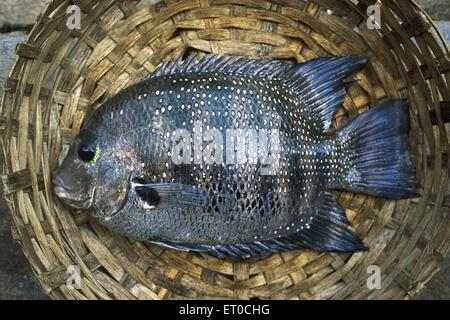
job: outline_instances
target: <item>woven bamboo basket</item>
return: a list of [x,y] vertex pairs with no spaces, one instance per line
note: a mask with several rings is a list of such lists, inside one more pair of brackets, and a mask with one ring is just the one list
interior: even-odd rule
[[[39,18],[27,41],[16,46],[18,58],[5,85],[0,126],[4,157],[2,181],[5,195],[13,217],[12,235],[20,244],[43,290],[54,299],[175,299],[179,298],[286,299],[403,299],[415,296],[437,271],[448,250],[450,193],[449,182],[450,60],[445,41],[428,15],[411,0],[378,1],[382,22],[379,29],[367,28],[367,7],[376,3],[372,0],[178,0],[143,2],[132,0],[53,0]],[[336,193],[356,232],[370,248],[370,252],[350,254],[321,253],[309,250],[300,250],[252,260],[220,260],[206,254],[190,254],[144,244],[111,232],[79,211],[69,209],[54,198],[51,191],[51,173],[62,159],[65,149],[90,112],[116,93],[138,81],[164,61],[197,51],[201,52],[286,60],[292,62],[303,62],[319,56],[342,55],[367,56],[371,61],[350,88],[343,107],[338,113],[334,125],[338,127],[384,98],[408,98],[411,105],[411,143],[422,191],[419,199],[395,201],[347,193]],[[69,30],[66,25],[68,6],[73,4],[81,9],[81,29]],[[68,266],[79,266],[81,273],[81,287],[78,291],[67,285]],[[378,266],[381,273],[381,289],[369,288],[367,282],[372,265]]]

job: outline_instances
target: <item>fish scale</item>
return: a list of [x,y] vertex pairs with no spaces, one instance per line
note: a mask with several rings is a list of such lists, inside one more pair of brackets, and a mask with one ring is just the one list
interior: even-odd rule
[[[366,250],[365,246],[346,226],[348,222],[344,212],[329,191],[335,189],[396,198],[412,197],[416,194],[417,186],[407,144],[407,106],[401,101],[388,102],[372,109],[336,131],[329,129],[334,116],[345,96],[345,84],[342,80],[363,67],[367,59],[346,57],[323,58],[299,65],[291,65],[278,61],[261,62],[240,57],[206,56],[167,62],[142,81],[111,98],[88,119],[71,147],[54,180],[58,184],[74,175],[69,169],[79,171],[78,177],[88,176],[90,182],[81,195],[74,195],[59,187],[57,194],[69,204],[85,209],[89,214],[111,229],[138,240],[147,241],[178,250],[209,252],[219,257],[234,256],[246,257],[307,247],[323,251],[345,251]],[[235,131],[236,146],[228,145],[229,129],[276,134],[277,141],[266,144],[277,152],[276,170],[267,175],[261,156],[256,162],[232,163],[227,154],[249,147],[260,148],[265,144],[260,140],[254,145],[245,139],[245,131]],[[220,143],[211,149],[220,151],[219,163],[206,163],[202,156],[195,152],[195,143],[206,144],[198,134],[206,135],[212,129],[217,130]],[[185,153],[189,149],[192,155],[182,163],[175,163],[174,145],[173,136],[180,130],[188,134],[180,145]],[[388,121],[394,117],[399,121],[393,124]]]

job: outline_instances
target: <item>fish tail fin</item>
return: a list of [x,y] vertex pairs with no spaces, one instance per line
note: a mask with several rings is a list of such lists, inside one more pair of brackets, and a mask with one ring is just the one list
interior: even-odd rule
[[415,178],[415,168],[411,158],[408,140],[409,122],[408,106],[402,100],[392,100],[379,105],[362,114],[348,124],[336,135],[343,148],[340,161],[344,167],[348,167],[344,174],[331,184],[330,188],[343,190],[375,196],[397,199],[412,198],[418,196],[418,184]]

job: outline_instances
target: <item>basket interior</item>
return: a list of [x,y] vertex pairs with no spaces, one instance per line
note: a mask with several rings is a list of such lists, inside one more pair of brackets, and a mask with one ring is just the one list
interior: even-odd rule
[[[381,20],[380,29],[369,30],[367,8],[376,1],[224,0],[204,0],[148,1],[75,1],[82,13],[80,30],[67,30],[67,1],[55,0],[50,3],[26,41],[17,46],[18,59],[6,83],[0,127],[5,159],[2,181],[14,221],[13,235],[20,243],[43,289],[54,299],[96,299],[238,298],[243,299],[408,298],[418,293],[437,270],[448,249],[448,214],[450,203],[448,177],[449,103],[450,61],[445,43],[428,16],[411,1],[393,0],[380,2]],[[394,201],[348,193],[336,193],[356,233],[371,248],[368,253],[340,254],[300,250],[252,260],[219,260],[206,254],[192,254],[164,249],[132,240],[110,232],[81,212],[69,209],[54,199],[51,189],[51,174],[63,157],[68,145],[91,111],[125,88],[137,82],[163,62],[194,52],[246,56],[259,59],[279,59],[297,63],[323,56],[338,55],[365,56],[370,59],[368,66],[357,76],[333,125],[337,127],[384,99],[406,98],[410,101],[411,125],[410,138],[422,196],[418,199]],[[369,265],[379,265],[383,276],[381,290],[371,290],[366,285]],[[82,273],[81,290],[70,290],[67,285],[67,268],[70,264],[79,266]]]

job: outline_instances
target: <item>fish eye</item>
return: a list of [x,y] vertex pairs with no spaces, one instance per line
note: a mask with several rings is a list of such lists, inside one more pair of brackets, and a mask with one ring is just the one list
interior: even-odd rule
[[78,155],[81,160],[85,162],[91,162],[95,159],[96,153],[96,148],[92,146],[85,145],[81,145],[78,150]]

